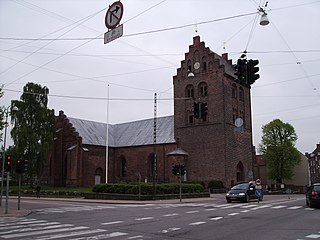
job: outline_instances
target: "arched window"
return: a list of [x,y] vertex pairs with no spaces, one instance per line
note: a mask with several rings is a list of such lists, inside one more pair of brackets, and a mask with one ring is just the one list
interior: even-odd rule
[[187,70],[188,72],[192,72],[192,65],[191,60],[188,60],[187,63]]
[[198,96],[199,96],[203,97],[208,96],[208,88],[206,83],[205,82],[201,82],[198,86]]
[[185,93],[185,96],[189,98],[194,98],[194,89],[193,85],[189,84],[191,85],[187,85]]
[[243,181],[245,180],[244,167],[241,161],[237,164],[236,171],[236,176],[237,182]]
[[206,57],[203,57],[202,60],[202,72],[206,72],[207,70],[207,64]]
[[233,83],[232,86],[232,97],[236,99],[237,97],[237,87],[235,83]]
[[127,167],[127,163],[126,159],[123,155],[120,157],[119,166],[119,176],[121,177],[125,177],[126,175]]
[[212,71],[213,69],[213,65],[212,61],[209,61],[209,71]]
[[239,90],[239,99],[240,101],[244,101],[244,91],[242,87],[240,87]]

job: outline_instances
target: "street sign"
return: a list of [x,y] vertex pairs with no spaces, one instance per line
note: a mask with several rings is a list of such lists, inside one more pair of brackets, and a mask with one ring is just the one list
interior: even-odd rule
[[123,14],[123,4],[119,1],[115,2],[109,7],[109,8],[106,14],[105,19],[105,24],[108,29],[114,29],[119,24]]
[[255,194],[257,198],[258,196],[258,198],[262,196],[262,191],[258,189],[256,189]]
[[261,180],[260,179],[256,179],[255,184],[257,185],[261,185]]
[[109,31],[104,34],[104,44],[105,44],[114,40],[122,36],[123,34],[123,25],[121,25],[119,26],[114,29]]

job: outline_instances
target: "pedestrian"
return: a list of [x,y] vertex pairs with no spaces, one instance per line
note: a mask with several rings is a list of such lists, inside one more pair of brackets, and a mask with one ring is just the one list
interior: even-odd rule
[[36,197],[39,198],[40,198],[40,194],[41,188],[40,184],[37,184],[36,189],[35,187],[36,191]]

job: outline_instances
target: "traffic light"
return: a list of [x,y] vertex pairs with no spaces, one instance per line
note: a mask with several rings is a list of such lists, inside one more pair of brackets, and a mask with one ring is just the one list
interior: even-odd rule
[[207,102],[202,102],[204,103],[200,103],[201,107],[200,111],[201,109],[201,116],[200,117],[204,120],[206,120],[207,112],[208,108],[207,107]]
[[238,59],[237,64],[235,67],[236,71],[235,76],[236,74],[239,83],[245,83],[247,79],[247,60],[243,59]]
[[180,173],[182,176],[185,175],[186,171],[186,169],[185,165],[181,164],[175,164],[177,165],[172,165],[172,171],[173,175],[178,176],[180,176]]
[[181,173],[181,175],[185,175],[186,173],[186,166],[184,165],[180,165]]
[[16,163],[16,172],[17,174],[21,174],[24,173],[24,160],[18,159]]
[[193,114],[194,118],[198,118],[196,119],[200,118],[201,111],[199,110],[201,110],[200,107],[201,107],[200,104],[202,103],[198,102],[194,102],[193,105]]
[[5,171],[7,172],[11,172],[11,168],[12,164],[11,159],[11,155],[9,154],[7,154],[5,162]]
[[23,171],[26,172],[28,171],[28,160],[23,160],[24,162],[24,167]]
[[259,67],[256,66],[259,64],[259,60],[254,60],[250,59],[248,62],[247,67],[248,83],[249,85],[253,84],[256,80],[260,78],[260,75],[256,73],[259,71]]

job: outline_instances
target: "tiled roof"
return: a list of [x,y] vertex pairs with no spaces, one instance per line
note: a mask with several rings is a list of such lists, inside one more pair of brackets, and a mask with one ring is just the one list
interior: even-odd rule
[[[112,125],[109,124],[109,137],[108,142],[110,147],[116,147],[133,146],[146,145],[153,144],[154,119],[148,119],[144,120]],[[103,123],[79,119],[73,118],[68,117],[70,122],[79,134],[82,139],[83,144],[91,145],[106,146],[107,123]],[[173,116],[168,116],[166,117],[161,117],[157,118],[157,144],[171,143],[175,143],[174,134],[174,120]]]

